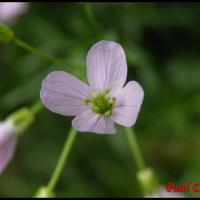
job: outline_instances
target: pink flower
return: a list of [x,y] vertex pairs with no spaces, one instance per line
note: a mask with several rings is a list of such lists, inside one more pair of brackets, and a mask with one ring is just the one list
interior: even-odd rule
[[16,17],[26,12],[28,7],[28,3],[22,2],[1,2],[0,5],[0,21],[7,22],[5,23],[9,23],[13,22],[13,19],[14,21]]
[[49,74],[43,81],[40,93],[42,101],[47,108],[53,112],[67,116],[76,116],[72,122],[74,128],[81,132],[109,133],[111,134],[116,132],[114,125],[115,122],[124,126],[130,127],[135,124],[143,99],[144,93],[142,88],[136,81],[130,81],[124,86],[127,76],[127,66],[126,57],[123,48],[115,42],[109,41],[100,41],[93,46],[89,51],[87,57],[87,75],[89,83],[89,86],[70,74],[62,71],[56,71]]
[[17,139],[15,132],[16,129],[15,128],[11,120],[7,120],[5,121],[0,123],[0,172],[1,174],[9,163],[13,156],[15,150]]

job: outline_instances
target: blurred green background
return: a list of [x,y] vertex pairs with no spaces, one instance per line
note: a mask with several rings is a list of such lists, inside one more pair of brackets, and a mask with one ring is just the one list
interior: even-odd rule
[[[31,3],[28,12],[17,18],[12,27],[18,37],[30,44],[59,58],[64,60],[66,64],[53,64],[39,57],[28,52],[12,43],[0,46],[0,119],[2,120],[14,110],[23,106],[30,106],[39,99],[39,92],[43,78],[50,72],[56,70],[66,70],[86,81],[86,56],[90,47],[98,41],[104,39],[117,41],[124,47],[127,57],[129,69],[128,80],[136,80],[143,86],[145,93],[144,101],[137,122],[134,127],[145,159],[148,165],[153,167],[163,185],[169,182],[180,184],[200,181],[200,65],[200,3],[96,3],[92,4],[84,3]],[[131,154],[122,128],[118,127],[118,133],[114,135],[102,135],[83,133],[79,133],[62,176],[57,187],[56,192],[58,197],[138,197],[142,196],[136,177],[136,166]],[[19,141],[16,152],[15,157],[0,178],[0,197],[21,197],[32,196],[40,186],[47,183],[52,173],[70,128],[72,118],[60,116],[45,109],[37,116],[34,124]],[[186,196],[199,196],[199,193],[189,192]]]

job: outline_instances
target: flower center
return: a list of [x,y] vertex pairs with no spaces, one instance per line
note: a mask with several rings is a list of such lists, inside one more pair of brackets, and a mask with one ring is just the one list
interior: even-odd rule
[[110,116],[112,115],[113,106],[115,102],[115,97],[110,97],[109,94],[110,90],[106,90],[102,93],[94,92],[93,91],[91,99],[85,99],[84,102],[86,105],[90,105],[92,106],[92,110],[93,112],[101,114],[101,115]]

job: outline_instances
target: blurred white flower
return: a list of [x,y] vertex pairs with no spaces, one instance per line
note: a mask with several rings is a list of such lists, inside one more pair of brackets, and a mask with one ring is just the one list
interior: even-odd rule
[[16,129],[14,126],[13,122],[10,120],[5,120],[7,121],[0,122],[0,174],[1,174],[9,163],[13,156],[15,149],[17,140]]
[[161,187],[158,192],[155,193],[151,195],[147,195],[144,197],[151,198],[183,198],[185,197],[182,193],[178,192],[167,192],[165,188],[163,187]]
[[28,7],[28,3],[22,2],[1,2],[0,5],[0,21],[2,21],[6,23],[12,23],[16,18],[18,16],[23,14],[27,11]]

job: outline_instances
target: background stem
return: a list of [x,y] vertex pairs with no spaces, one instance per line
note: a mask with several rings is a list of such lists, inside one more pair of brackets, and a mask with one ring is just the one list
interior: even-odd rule
[[101,27],[100,26],[97,21],[93,12],[92,5],[89,3],[85,3],[84,2],[83,7],[85,13],[85,17],[86,16],[88,21],[93,28],[94,31],[100,35],[103,34],[102,31]]
[[41,57],[49,61],[57,64],[62,63],[64,63],[59,59],[58,59],[53,56],[49,55],[49,54],[38,49],[26,43],[20,39],[16,37],[15,36],[13,40],[15,44],[28,51],[34,54],[36,54]]

